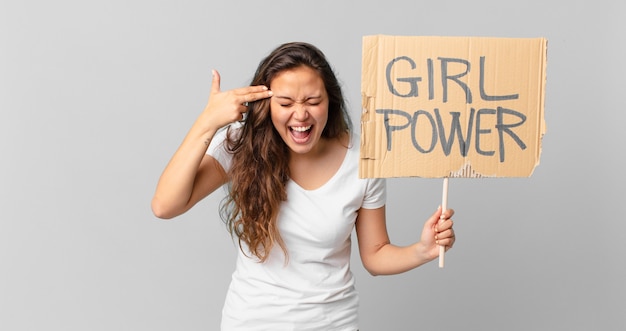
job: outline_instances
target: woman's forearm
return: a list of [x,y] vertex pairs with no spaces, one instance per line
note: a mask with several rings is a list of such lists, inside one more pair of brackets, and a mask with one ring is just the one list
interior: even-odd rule
[[200,179],[210,177],[205,172],[209,170],[202,166],[206,151],[214,135],[216,130],[212,129],[200,129],[199,125],[194,125],[172,157],[165,168],[158,182],[157,187],[152,202],[152,209],[154,214],[160,218],[171,218],[179,215],[187,211],[199,198],[193,199],[199,192],[193,193],[199,189]]
[[391,275],[403,273],[418,267],[428,262],[432,261],[435,257],[428,255],[420,242],[407,246],[398,246],[389,243],[382,246],[373,254],[371,254],[365,267],[373,275]]

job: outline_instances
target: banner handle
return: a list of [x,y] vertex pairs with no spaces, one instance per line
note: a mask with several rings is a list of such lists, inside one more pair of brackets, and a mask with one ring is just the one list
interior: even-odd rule
[[[441,206],[442,212],[442,216],[443,212],[447,210],[448,188],[448,182],[449,178],[448,177],[444,177],[443,183],[442,202]],[[444,264],[445,246],[441,245],[439,247],[439,268],[443,268]],[[440,221],[444,218],[441,216]]]

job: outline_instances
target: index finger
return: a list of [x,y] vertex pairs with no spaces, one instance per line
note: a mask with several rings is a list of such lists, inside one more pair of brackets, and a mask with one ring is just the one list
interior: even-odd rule
[[441,213],[443,218],[447,219],[451,218],[454,214],[454,210],[452,209],[447,209]]
[[274,93],[266,87],[267,86],[251,86],[243,88],[237,93],[241,99],[241,103],[248,102],[252,102],[271,97]]

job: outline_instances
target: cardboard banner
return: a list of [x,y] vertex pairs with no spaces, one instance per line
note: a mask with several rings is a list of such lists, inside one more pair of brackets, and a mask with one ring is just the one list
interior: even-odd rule
[[546,71],[547,41],[543,38],[432,37],[375,35],[363,37],[362,74],[361,158],[359,174],[361,178],[384,177],[529,177],[539,163],[541,151],[541,140],[545,132],[544,103]]

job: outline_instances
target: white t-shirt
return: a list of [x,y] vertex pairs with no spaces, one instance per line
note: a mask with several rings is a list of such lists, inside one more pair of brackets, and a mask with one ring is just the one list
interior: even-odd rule
[[[307,191],[291,180],[286,184],[287,200],[282,203],[278,218],[278,226],[288,252],[288,265],[278,244],[272,249],[266,262],[261,263],[249,253],[245,256],[240,250],[222,313],[222,330],[270,330],[274,331],[291,330],[353,331],[358,329],[358,294],[354,287],[354,278],[350,269],[351,237],[358,210],[362,208],[374,209],[384,206],[386,198],[385,179],[358,179],[359,147],[358,135],[353,135],[350,147],[342,164],[335,175],[320,188]],[[223,149],[224,130],[216,136],[207,153],[215,157],[227,171],[230,164],[230,155]]]

